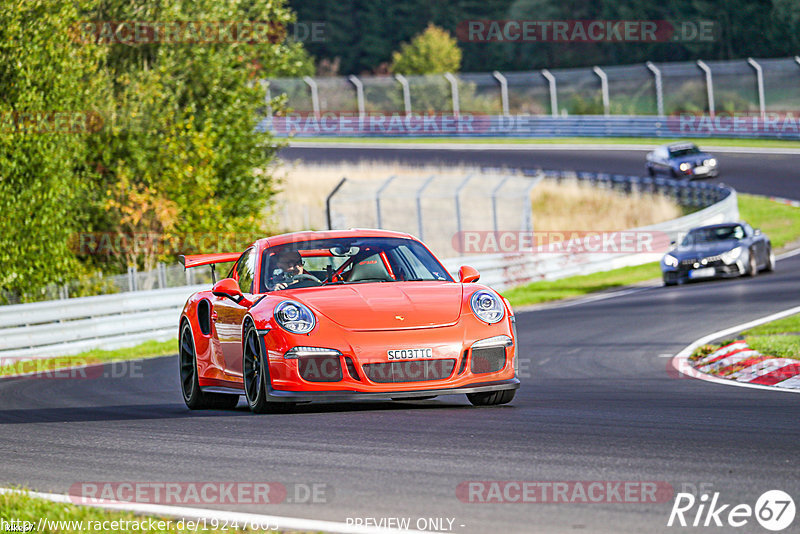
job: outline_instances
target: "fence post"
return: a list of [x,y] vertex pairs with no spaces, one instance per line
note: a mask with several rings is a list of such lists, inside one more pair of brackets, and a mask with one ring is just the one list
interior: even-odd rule
[[601,91],[602,99],[604,110],[604,115],[609,117],[610,113],[610,104],[608,83],[608,79],[606,74],[599,66],[594,66],[593,69],[594,73],[600,78],[601,84]]
[[546,78],[549,83],[549,87],[551,107],[551,113],[553,117],[558,117],[557,91],[556,80],[552,73],[547,69],[542,69],[541,74]]
[[493,71],[493,77],[498,81],[500,85],[501,95],[501,103],[502,111],[503,115],[507,117],[510,116],[509,105],[508,89],[507,80],[505,76],[498,71]]
[[338,191],[346,181],[346,177],[342,177],[342,178],[339,182],[329,194],[326,198],[326,211],[327,229],[332,231],[332,224],[331,205],[331,201],[333,197]]
[[129,291],[138,291],[137,276],[137,271],[135,266],[129,266],[127,271],[128,277],[128,281]]
[[453,115],[456,117],[458,117],[460,113],[459,94],[458,87],[458,80],[453,74],[448,72],[443,75],[449,82],[451,86],[451,92]]
[[424,241],[424,226],[423,221],[421,200],[422,194],[425,189],[432,181],[435,177],[435,175],[430,175],[422,185],[416,192],[416,197],[417,215],[418,221],[419,239]]
[[658,116],[664,117],[663,90],[661,72],[659,68],[651,62],[647,60],[646,64],[647,68],[654,74],[654,78],[656,95],[656,103]]
[[363,84],[357,76],[353,75],[348,76],[348,80],[354,85],[356,89],[359,118],[363,121],[366,115],[365,104],[365,99],[364,95]]
[[715,104],[713,88],[713,82],[712,73],[710,68],[705,62],[701,60],[697,60],[697,65],[705,74],[707,90],[707,96],[709,111],[709,115],[713,118],[715,115]]
[[158,276],[159,288],[167,288],[166,271],[165,265],[160,261],[157,265],[157,272]]
[[377,225],[378,229],[382,229],[382,218],[380,201],[380,197],[382,193],[385,189],[396,177],[395,175],[391,176],[381,185],[376,193],[376,198],[375,196],[376,203]]
[[496,234],[499,230],[498,228],[497,213],[497,207],[496,202],[497,198],[497,194],[502,187],[511,176],[512,175],[506,175],[500,182],[496,187],[494,187],[491,193],[492,211],[493,223],[493,227]]
[[[458,239],[461,239],[462,226],[460,204],[460,193],[463,189],[468,183],[475,175],[470,173],[459,185],[456,189],[454,195],[456,212],[457,234],[456,234]],[[463,255],[463,249],[460,254]]]
[[766,119],[765,106],[765,99],[764,86],[763,71],[759,63],[752,58],[748,58],[747,60],[750,65],[754,68],[756,75],[758,94],[760,114],[762,121]]
[[315,117],[315,118],[320,119],[320,106],[317,83],[312,78],[308,76],[304,76],[303,79],[308,86],[309,86],[311,91],[312,107]]
[[403,96],[405,112],[406,115],[410,115],[412,110],[411,108],[410,91],[408,81],[404,75],[400,74],[395,74],[395,79],[401,84],[403,91]]

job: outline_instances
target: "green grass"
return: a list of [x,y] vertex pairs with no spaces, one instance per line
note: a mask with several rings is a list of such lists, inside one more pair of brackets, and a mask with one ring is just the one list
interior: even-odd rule
[[[507,290],[503,293],[513,306],[522,306],[580,296],[590,293],[624,286],[661,277],[660,266],[656,262],[634,267],[629,267],[581,276],[576,276],[553,281],[540,281]],[[800,209],[754,195],[740,194],[738,198],[740,217],[748,222],[754,227],[759,228],[769,236],[775,250],[800,238]]]
[[[72,532],[96,533],[101,532],[128,533],[176,533],[203,532],[209,534],[228,534],[248,532],[264,532],[229,525],[226,530],[221,521],[216,528],[212,529],[210,520],[206,522],[207,529],[202,528],[204,523],[195,521],[192,525],[185,521],[179,524],[180,520],[175,518],[148,516],[139,516],[129,512],[106,511],[98,508],[53,502],[21,493],[0,494],[0,519],[7,521],[26,521],[33,524],[31,532],[47,532],[51,533]],[[57,521],[67,522],[74,521],[83,521],[82,529],[75,524],[57,525],[51,523]],[[51,524],[40,531],[38,529],[40,519],[49,520]],[[153,520],[152,529],[149,520]],[[267,532],[278,532],[273,529]],[[131,525],[134,521],[138,525]],[[195,530],[194,525],[200,527]],[[118,522],[115,526],[112,521]]]
[[48,372],[70,367],[118,361],[122,361],[163,356],[177,353],[177,338],[167,341],[149,341],[130,347],[113,350],[101,350],[97,349],[73,355],[35,360],[21,361],[13,364],[0,367],[0,377],[32,372]]
[[685,137],[677,138],[638,138],[630,137],[600,138],[588,137],[536,138],[498,137],[476,138],[446,137],[333,137],[291,137],[289,141],[306,142],[356,143],[417,143],[424,144],[447,143],[480,144],[588,144],[606,145],[627,144],[658,145],[690,139],[700,145],[713,146],[750,147],[765,148],[800,148],[800,141],[761,139],[696,138]]
[[502,293],[514,307],[522,306],[580,296],[590,293],[628,285],[657,278],[661,275],[660,268],[657,263],[650,263],[639,266],[626,267],[609,271],[579,276],[575,276],[553,281],[541,281],[506,290]]
[[755,228],[760,228],[770,239],[775,250],[800,238],[800,208],[793,207],[788,205],[772,201],[767,198],[745,194],[738,194],[740,218],[748,222]]
[[734,339],[729,339],[716,344],[705,345],[695,350],[690,359],[694,361],[717,350],[717,349],[738,339],[744,339],[749,347],[765,355],[777,357],[800,359],[800,313],[764,324],[742,332]]

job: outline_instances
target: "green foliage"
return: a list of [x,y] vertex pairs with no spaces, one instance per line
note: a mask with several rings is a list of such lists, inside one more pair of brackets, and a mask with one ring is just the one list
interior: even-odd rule
[[789,205],[774,201],[764,197],[739,193],[738,199],[740,218],[746,221],[755,228],[759,228],[769,237],[774,249],[778,249],[788,244],[800,239],[800,209]]
[[410,43],[402,45],[401,50],[393,53],[390,71],[397,74],[412,75],[438,74],[449,72],[457,72],[460,68],[462,54],[454,38],[445,30],[430,24],[423,33],[416,36]]

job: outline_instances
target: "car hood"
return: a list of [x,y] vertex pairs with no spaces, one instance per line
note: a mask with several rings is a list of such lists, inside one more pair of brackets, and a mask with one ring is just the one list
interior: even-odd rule
[[680,260],[697,258],[701,259],[705,257],[719,255],[741,245],[741,242],[737,240],[726,240],[707,243],[702,243],[690,246],[681,246],[668,253]]
[[694,165],[702,165],[704,161],[712,157],[709,153],[700,152],[702,153],[693,154],[679,157],[675,157],[671,158],[671,161],[679,165],[680,163],[687,162]]
[[456,323],[461,313],[462,295],[462,287],[460,283],[433,281],[421,281],[417,282],[393,282],[348,284],[309,288],[293,291],[292,297],[314,309],[318,313],[345,328],[353,330],[389,330],[452,325]]

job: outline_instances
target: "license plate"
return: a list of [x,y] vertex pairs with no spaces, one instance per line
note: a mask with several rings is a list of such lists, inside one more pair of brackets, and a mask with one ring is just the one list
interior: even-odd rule
[[695,174],[705,174],[709,172],[709,168],[706,166],[702,165],[701,166],[697,166],[694,170]]
[[403,360],[426,359],[433,358],[432,348],[408,348],[406,349],[399,349],[387,350],[387,355],[389,360]]
[[712,266],[707,268],[704,268],[693,270],[688,273],[689,278],[700,278],[713,277],[715,274],[715,270]]

